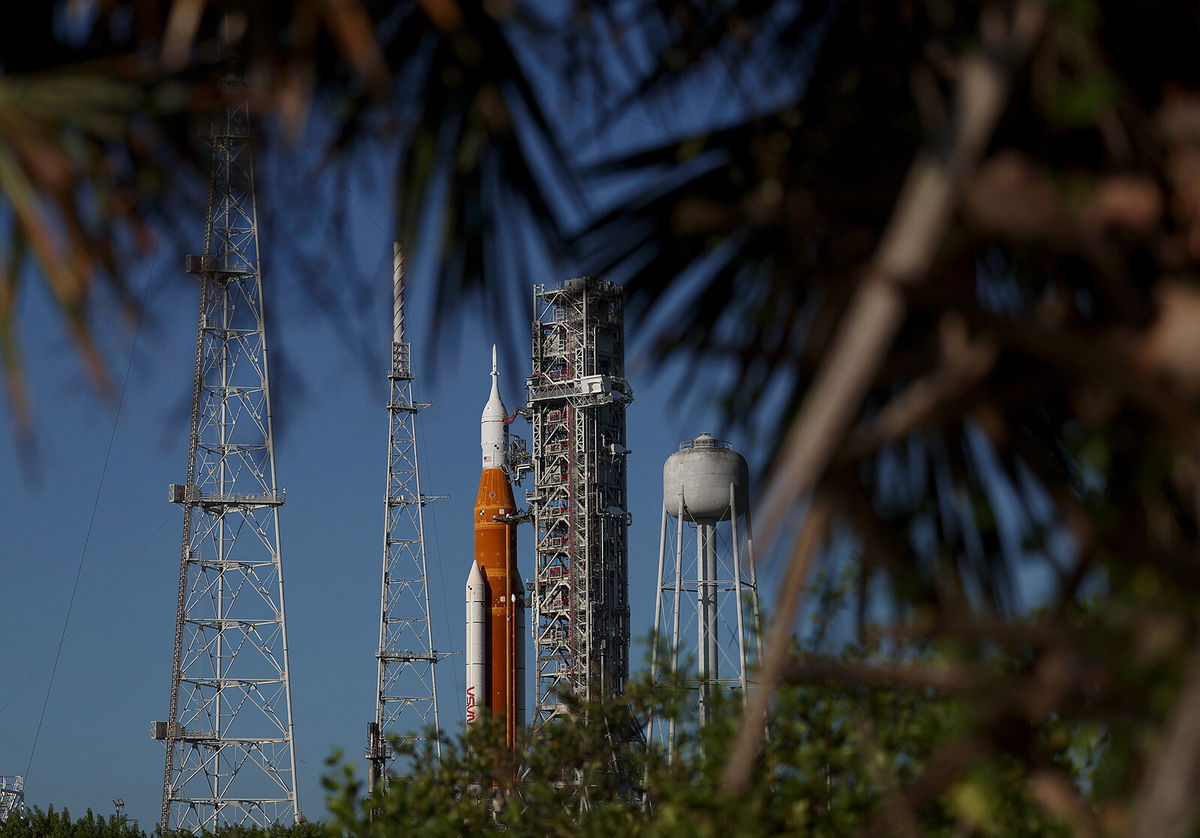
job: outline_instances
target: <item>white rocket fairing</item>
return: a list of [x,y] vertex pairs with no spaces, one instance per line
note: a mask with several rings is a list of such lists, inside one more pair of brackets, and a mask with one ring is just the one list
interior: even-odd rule
[[503,468],[507,465],[508,433],[509,420],[499,392],[497,357],[497,350],[494,344],[492,350],[491,389],[481,417],[481,433],[482,469]]

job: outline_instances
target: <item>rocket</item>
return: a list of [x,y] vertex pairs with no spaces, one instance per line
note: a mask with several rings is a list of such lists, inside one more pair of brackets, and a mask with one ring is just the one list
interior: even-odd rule
[[504,726],[506,746],[514,748],[517,730],[524,725],[525,710],[524,615],[524,589],[517,566],[516,523],[508,519],[517,512],[507,466],[509,420],[499,392],[496,346],[492,348],[491,392],[481,417],[482,468],[474,512],[474,555],[466,586],[466,678],[465,697],[466,719],[468,725],[482,717],[484,710]]

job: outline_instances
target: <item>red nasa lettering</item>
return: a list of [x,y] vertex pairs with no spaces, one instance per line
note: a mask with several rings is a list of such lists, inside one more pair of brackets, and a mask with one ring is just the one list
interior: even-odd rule
[[466,722],[471,724],[475,719],[475,714],[476,698],[474,694],[475,686],[467,687],[466,694]]

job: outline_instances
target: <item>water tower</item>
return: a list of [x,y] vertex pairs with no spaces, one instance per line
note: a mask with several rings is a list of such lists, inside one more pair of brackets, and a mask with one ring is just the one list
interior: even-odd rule
[[[655,605],[654,642],[651,665],[654,682],[672,681],[696,692],[700,724],[708,721],[712,693],[719,688],[746,694],[749,663],[760,657],[759,608],[752,548],[747,461],[729,445],[705,433],[693,440],[685,443],[665,461],[663,472],[663,506]],[[674,722],[657,732],[667,740],[669,752],[673,750]],[[651,718],[647,735],[654,738],[656,722]]]

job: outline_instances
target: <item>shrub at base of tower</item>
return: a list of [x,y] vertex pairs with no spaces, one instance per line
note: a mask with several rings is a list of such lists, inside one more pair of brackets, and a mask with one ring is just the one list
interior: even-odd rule
[[[333,832],[349,836],[428,836],[489,834],[621,838],[629,836],[729,836],[897,834],[1066,835],[1068,830],[1037,805],[1037,787],[1018,762],[998,749],[983,747],[968,753],[978,710],[976,704],[923,689],[886,689],[818,683],[780,687],[767,739],[751,788],[733,798],[722,793],[719,782],[739,720],[740,702],[718,698],[707,727],[697,726],[694,705],[644,681],[632,684],[625,698],[572,705],[569,715],[524,736],[518,744],[519,782],[494,786],[487,779],[505,750],[496,727],[473,726],[462,736],[444,744],[440,764],[428,748],[411,761],[412,774],[392,779],[373,799],[366,799],[350,765],[328,783]],[[1038,755],[1046,770],[1075,776],[1085,732],[1066,723],[1041,735]],[[651,711],[676,721],[676,749],[672,761],[658,745],[628,744],[628,732]],[[964,753],[968,764],[946,788],[937,789],[924,800],[910,799],[899,792],[936,774],[947,748]]]

